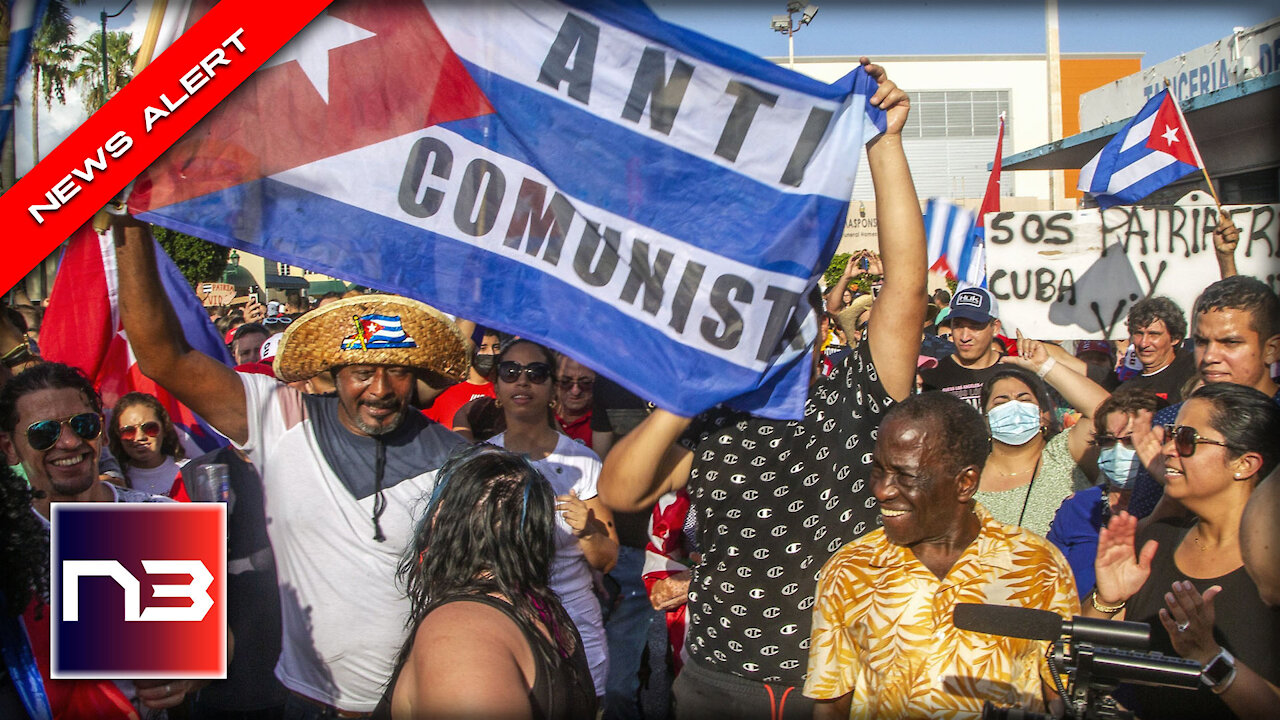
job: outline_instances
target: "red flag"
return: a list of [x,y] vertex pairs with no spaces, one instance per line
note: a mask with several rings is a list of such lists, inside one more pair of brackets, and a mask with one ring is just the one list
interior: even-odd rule
[[[102,397],[106,408],[110,408],[126,393],[136,391],[154,394],[169,413],[189,454],[202,454],[226,442],[185,406],[141,373],[123,330],[118,311],[114,245],[109,235],[97,233],[86,223],[69,240],[56,277],[41,331],[40,348],[45,359],[78,367],[87,374]],[[229,364],[230,358],[207,314],[171,260],[157,246],[157,259],[166,295],[178,316],[188,343],[195,348]]]
[[993,165],[989,178],[983,201],[976,219],[976,228],[984,233],[986,214],[993,212],[999,212],[1000,206],[1000,181],[1002,158],[1002,145],[1005,126],[1005,116],[1002,112],[999,117],[999,128]]

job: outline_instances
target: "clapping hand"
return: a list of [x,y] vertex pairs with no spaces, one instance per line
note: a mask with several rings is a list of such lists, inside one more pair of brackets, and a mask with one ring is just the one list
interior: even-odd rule
[[1165,596],[1166,608],[1159,609],[1160,620],[1169,634],[1174,650],[1182,657],[1206,664],[1219,652],[1219,646],[1213,637],[1214,617],[1213,599],[1223,590],[1220,586],[1212,586],[1201,595],[1190,581],[1175,581]]

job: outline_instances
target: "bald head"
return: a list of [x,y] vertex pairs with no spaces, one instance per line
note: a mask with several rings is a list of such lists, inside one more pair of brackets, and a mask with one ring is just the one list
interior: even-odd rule
[[1246,571],[1255,583],[1263,601],[1272,607],[1280,607],[1280,549],[1280,468],[1276,468],[1255,488],[1242,517],[1240,532],[1241,550]]

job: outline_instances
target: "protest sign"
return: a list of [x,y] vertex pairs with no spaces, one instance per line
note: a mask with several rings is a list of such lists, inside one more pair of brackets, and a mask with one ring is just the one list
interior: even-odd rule
[[[1204,196],[1194,192],[1177,205],[1158,207],[1118,206],[1102,210],[1010,212],[989,215],[986,236],[988,286],[999,302],[1000,317],[1009,335],[1019,328],[1028,336],[1049,339],[1118,339],[1126,336],[1125,320],[1131,304],[1150,295],[1168,296],[1188,314],[1201,290],[1220,278],[1211,234],[1220,216],[1215,206],[1194,204],[1188,198]],[[1239,273],[1255,276],[1274,289],[1280,289],[1280,205],[1223,205],[1241,232],[1235,256]]]

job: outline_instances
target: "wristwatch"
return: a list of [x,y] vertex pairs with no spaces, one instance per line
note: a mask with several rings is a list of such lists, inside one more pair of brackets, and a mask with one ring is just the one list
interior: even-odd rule
[[1225,648],[1221,648],[1218,654],[1211,659],[1202,669],[1200,677],[1203,683],[1215,692],[1220,694],[1230,687],[1236,676],[1236,664],[1234,656]]

